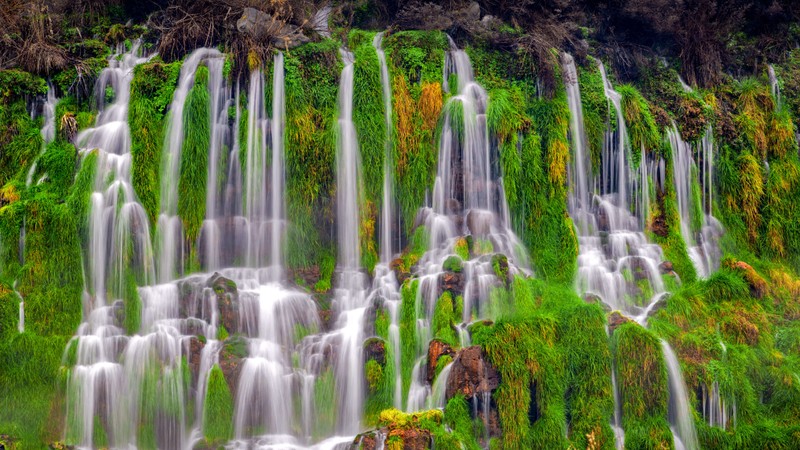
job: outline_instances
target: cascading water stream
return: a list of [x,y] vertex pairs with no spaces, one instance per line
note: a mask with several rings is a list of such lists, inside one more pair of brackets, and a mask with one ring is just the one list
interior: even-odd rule
[[[194,84],[196,71],[201,63],[206,60],[216,58],[223,59],[224,55],[214,48],[199,48],[188,56],[181,67],[178,85],[174,93],[167,120],[165,140],[161,163],[161,186],[160,195],[161,203],[158,224],[159,247],[158,280],[163,283],[171,280],[183,273],[183,227],[178,212],[178,187],[180,175],[182,149],[185,138],[184,108],[191,89]],[[222,80],[222,64],[211,64],[208,68],[220,71],[210,77],[215,80]],[[212,114],[218,113],[214,109]]]
[[[140,45],[137,41],[128,53],[121,46],[109,60],[109,67],[102,71],[95,88],[100,110],[95,127],[81,132],[75,140],[84,156],[97,152],[96,178],[90,208],[87,286],[84,296],[84,320],[65,353],[65,362],[72,365],[67,384],[67,439],[87,448],[93,447],[95,423],[100,422],[105,430],[109,445],[117,447],[135,443],[135,437],[125,412],[137,411],[136,385],[130,381],[131,370],[142,370],[134,365],[140,361],[128,356],[119,359],[121,353],[129,353],[135,346],[128,343],[127,350],[121,350],[127,340],[115,313],[123,308],[120,301],[109,305],[105,297],[120,298],[127,278],[133,275],[139,282],[147,283],[154,279],[154,268],[147,214],[137,200],[130,183],[130,135],[127,123],[127,116],[133,68],[149,58],[139,56]],[[114,101],[109,105],[103,104],[106,88],[114,90]]]
[[782,101],[780,89],[780,85],[774,68],[772,64],[768,64],[767,66],[769,82],[770,83],[771,93],[775,102],[776,108],[778,110],[780,110],[782,106]]
[[691,450],[700,449],[694,424],[694,417],[686,389],[678,359],[676,355],[670,346],[666,341],[662,340],[661,345],[668,373],[669,385],[669,419],[672,427],[676,450]]
[[364,395],[362,345],[364,338],[364,321],[367,304],[367,278],[361,270],[359,233],[360,225],[360,200],[362,195],[361,176],[361,158],[353,118],[353,93],[354,59],[353,54],[343,49],[341,53],[344,64],[340,80],[338,99],[339,117],[338,121],[339,129],[336,160],[338,261],[338,281],[334,295],[334,310],[337,315],[336,330],[340,341],[339,353],[336,368],[337,391],[340,409],[336,427],[338,432],[344,434],[354,434],[359,431]]
[[[705,278],[718,269],[721,257],[719,241],[723,231],[721,223],[711,215],[711,185],[713,166],[713,141],[711,127],[707,129],[705,135],[698,144],[697,161],[693,158],[694,152],[692,145],[682,140],[677,127],[673,124],[672,128],[667,130],[667,135],[672,151],[673,175],[682,236],[687,246],[687,250],[698,275]],[[702,179],[702,186],[698,181]]]
[[579,244],[577,290],[582,295],[596,297],[611,307],[632,316],[639,316],[648,312],[648,307],[664,295],[664,286],[659,269],[664,254],[659,246],[648,242],[641,228],[646,218],[631,215],[630,204],[637,205],[632,209],[641,215],[647,211],[648,181],[660,167],[656,164],[648,164],[643,151],[639,169],[633,169],[629,161],[630,153],[628,146],[627,129],[621,107],[621,95],[614,90],[607,78],[602,63],[597,63],[603,79],[605,95],[616,113],[616,129],[607,129],[602,151],[602,164],[597,175],[592,171],[587,149],[577,72],[573,59],[565,54],[562,59],[569,108],[571,113],[570,138],[573,156],[570,166],[570,181],[569,212],[575,223]]
[[217,219],[221,212],[222,189],[219,175],[223,147],[230,142],[230,129],[228,125],[228,110],[231,100],[228,95],[229,89],[223,74],[224,59],[220,58],[210,58],[206,60],[209,71],[208,87],[210,103],[209,107],[210,136],[208,154],[208,165],[206,189],[206,210],[205,217],[202,227],[200,241],[202,264],[206,270],[215,270],[222,267],[221,254],[223,245],[220,225]]
[[[498,253],[508,256],[509,277],[519,274],[530,274],[527,252],[508,224],[507,205],[498,168],[492,166],[497,159],[496,148],[486,122],[487,93],[474,79],[471,62],[467,54],[451,41],[451,47],[446,56],[444,79],[446,89],[451,74],[456,76],[458,92],[453,95],[445,106],[439,145],[437,173],[434,185],[432,206],[422,208],[418,214],[417,222],[424,225],[429,237],[428,249],[418,262],[416,271],[419,281],[416,302],[416,329],[418,348],[405,410],[414,411],[435,403],[430,397],[434,393],[423,376],[428,344],[432,338],[431,322],[437,301],[442,293],[441,280],[446,274],[444,267],[445,260],[456,255],[455,245],[461,237],[469,235],[476,244],[468,260],[463,262],[463,323],[488,317],[491,312],[489,301],[491,290],[507,281],[498,279],[492,264],[493,254]],[[465,345],[469,345],[467,333],[460,333]],[[453,115],[454,108],[462,108],[463,114]],[[446,378],[434,382],[445,383]]]
[[392,105],[391,88],[385,52],[382,48],[383,32],[376,34],[373,40],[373,45],[379,60],[386,130],[384,149],[384,161],[383,168],[384,174],[381,213],[380,260],[375,269],[375,276],[373,282],[372,295],[381,297],[389,314],[390,323],[388,331],[389,345],[392,349],[395,380],[393,398],[393,407],[402,409],[401,349],[400,344],[399,317],[399,310],[401,299],[398,283],[394,272],[390,267],[391,260],[395,253],[393,234],[394,218],[394,173],[392,132],[393,128],[392,117]]
[[26,179],[26,185],[31,187],[38,165],[38,160],[44,153],[48,144],[52,142],[55,138],[56,129],[55,120],[55,110],[59,99],[56,97],[54,88],[49,81],[47,87],[46,101],[42,104],[42,110],[43,126],[40,132],[43,142],[41,151],[29,169]]

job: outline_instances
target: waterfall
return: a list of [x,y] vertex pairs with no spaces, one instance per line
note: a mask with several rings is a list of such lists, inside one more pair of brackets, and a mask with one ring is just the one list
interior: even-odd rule
[[[613,88],[605,74],[604,66],[598,62],[603,81],[605,94],[610,104],[616,111],[617,124],[613,132],[610,123],[603,142],[601,167],[597,176],[593,174],[587,149],[577,72],[573,58],[566,54],[561,56],[571,120],[569,137],[572,150],[572,159],[570,165],[570,191],[568,200],[569,212],[575,223],[579,246],[576,288],[581,295],[597,297],[612,308],[634,316],[642,315],[665,291],[659,267],[664,255],[660,247],[648,241],[641,228],[647,217],[632,217],[629,200],[633,197],[634,211],[641,215],[648,210],[647,190],[648,179],[655,176],[659,170],[659,164],[648,164],[644,151],[638,172],[630,168],[627,129],[621,107],[621,96]],[[648,289],[641,291],[637,285],[638,281],[645,281]]]
[[374,270],[375,273],[370,300],[382,299],[384,308],[388,311],[390,322],[388,331],[389,335],[387,344],[392,349],[394,378],[393,406],[398,409],[402,408],[401,354],[399,324],[399,310],[401,302],[399,287],[394,271],[389,266],[395,253],[394,240],[392,230],[394,223],[394,173],[392,132],[393,128],[392,115],[392,102],[390,82],[386,57],[382,48],[383,32],[376,34],[373,40],[373,45],[377,54],[380,68],[386,130],[384,149],[384,162],[383,166],[384,174],[381,212],[380,259]]
[[95,149],[98,153],[94,190],[91,196],[89,231],[88,279],[90,283],[89,294],[93,296],[85,310],[90,311],[96,306],[105,306],[107,290],[111,290],[112,295],[122,294],[126,269],[130,268],[136,270],[141,281],[147,283],[155,279],[154,265],[147,214],[137,199],[131,184],[131,173],[130,134],[127,119],[133,68],[148,59],[136,55],[140,48],[138,42],[129,53],[116,53],[109,61],[109,67],[101,72],[95,87],[95,95],[102,100],[108,87],[114,90],[114,101],[109,105],[101,105],[95,126],[79,133],[76,140],[82,154],[87,155]]
[[[201,48],[194,51],[184,62],[181,68],[178,85],[174,93],[167,120],[164,147],[161,162],[161,182],[160,199],[161,203],[158,221],[159,247],[158,281],[165,282],[172,280],[176,274],[183,274],[183,229],[180,217],[178,217],[178,187],[180,176],[182,146],[185,138],[184,109],[189,93],[195,81],[195,74],[200,64],[207,59],[223,58],[223,54],[213,48]],[[215,69],[220,72],[212,77],[221,80],[222,64],[209,65],[209,69]]]
[[[101,107],[95,126],[80,133],[76,140],[83,156],[96,151],[98,158],[94,188],[90,207],[87,287],[84,296],[84,320],[67,349],[76,346],[75,364],[70,371],[67,383],[67,437],[85,447],[93,447],[95,415],[99,415],[108,436],[110,446],[123,446],[134,441],[125,412],[136,411],[132,402],[135,397],[136,385],[125,381],[130,370],[143,370],[135,366],[139,361],[126,357],[126,367],[117,362],[118,342],[125,340],[123,331],[115,320],[115,312],[123,307],[119,300],[108,306],[107,295],[117,298],[122,294],[127,270],[133,271],[141,282],[148,283],[154,279],[154,268],[147,214],[138,202],[131,186],[130,136],[127,119],[133,68],[148,59],[139,55],[140,45],[137,41],[129,52],[123,53],[121,47],[109,60],[109,66],[100,73],[95,89]],[[102,103],[107,88],[114,89],[114,101],[108,105]]]
[[[672,128],[666,131],[672,151],[673,175],[682,236],[687,246],[688,253],[699,276],[705,278],[718,269],[721,256],[719,241],[723,231],[721,223],[711,215],[713,156],[713,142],[711,126],[707,129],[695,152],[691,144],[683,141],[677,128],[674,123]],[[697,182],[700,192],[694,193],[693,184]],[[697,161],[692,157],[697,153]]]
[[675,440],[675,445],[676,449],[694,450],[699,449],[699,445],[694,424],[694,417],[677,357],[671,347],[666,341],[662,340],[661,343],[664,357],[668,372],[669,384],[669,419]]
[[340,409],[337,421],[337,432],[354,435],[359,429],[364,396],[362,344],[365,337],[363,331],[366,308],[366,276],[360,271],[360,201],[362,193],[361,178],[361,161],[356,133],[352,117],[353,109],[354,56],[342,48],[341,53],[344,64],[341,75],[338,98],[339,130],[336,159],[338,262],[338,281],[334,295],[334,309],[338,315],[336,325],[340,341],[340,347],[336,370],[337,391]]
[[780,110],[782,105],[782,101],[779,81],[776,75],[773,64],[768,64],[767,66],[769,82],[770,83],[771,93],[775,101],[776,110]]
[[206,190],[206,206],[205,217],[200,234],[200,245],[203,267],[210,271],[222,267],[222,231],[217,219],[221,212],[221,192],[219,176],[222,151],[225,145],[230,142],[230,130],[228,124],[228,107],[231,101],[228,95],[228,87],[223,76],[224,59],[220,58],[211,58],[206,61],[209,71],[208,87],[210,103],[210,136],[208,154],[208,164]]
[[[428,248],[417,264],[416,274],[419,280],[416,302],[416,332],[418,345],[411,385],[406,402],[406,411],[418,410],[433,402],[430,398],[433,392],[422,375],[428,345],[432,337],[431,322],[437,301],[442,293],[440,280],[447,274],[443,266],[447,258],[457,255],[456,244],[466,242],[464,236],[471,235],[475,247],[463,264],[463,322],[468,323],[491,316],[490,291],[508,280],[498,280],[492,265],[493,255],[499,253],[508,257],[509,277],[520,274],[531,275],[527,253],[508,223],[508,207],[502,187],[502,178],[497,167],[492,168],[492,162],[497,160],[497,147],[486,123],[486,108],[490,100],[485,90],[475,81],[469,56],[451,41],[446,57],[443,77],[447,90],[449,75],[455,75],[458,81],[457,90],[444,106],[432,205],[419,209],[417,222],[424,225],[429,236]],[[463,115],[453,114],[455,108],[462,108]],[[463,170],[463,178],[456,175]]]
[[274,56],[273,75],[273,96],[271,130],[272,143],[271,210],[271,242],[270,265],[277,272],[273,279],[278,279],[282,276],[280,269],[283,265],[282,242],[286,207],[285,200],[284,136],[285,132],[285,93],[283,53],[279,52]]
[[47,87],[46,101],[42,104],[42,110],[43,126],[40,133],[43,141],[42,149],[32,164],[27,174],[26,181],[26,186],[31,186],[38,164],[38,160],[43,155],[46,150],[47,144],[51,143],[55,138],[56,129],[55,120],[55,109],[58,103],[58,99],[55,94],[55,89],[49,81]]

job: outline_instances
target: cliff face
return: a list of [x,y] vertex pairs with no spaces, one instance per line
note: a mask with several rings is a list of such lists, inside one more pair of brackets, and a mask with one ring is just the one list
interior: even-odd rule
[[[800,6],[794,1],[571,2],[559,1],[343,2],[222,0],[174,2],[11,1],[0,15],[0,399],[0,443],[15,449],[57,446],[170,448],[177,446],[216,447],[232,440],[255,443],[262,434],[290,440],[293,445],[350,443],[359,448],[616,448],[735,448],[793,448],[800,439],[800,168],[797,131],[800,114]],[[356,151],[353,165],[342,164],[346,150]],[[349,191],[356,211],[341,211]]]

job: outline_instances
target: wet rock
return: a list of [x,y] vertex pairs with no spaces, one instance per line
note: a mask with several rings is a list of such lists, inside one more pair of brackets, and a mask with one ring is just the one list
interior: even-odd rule
[[411,273],[404,268],[404,261],[400,258],[396,258],[390,262],[390,269],[395,273],[395,277],[399,285],[403,284],[405,280],[411,277]]
[[666,308],[668,299],[669,299],[670,295],[669,293],[665,293],[660,295],[658,299],[653,303],[653,305],[648,308],[647,313],[647,317],[649,318],[656,314],[659,311]]
[[483,350],[480,346],[472,346],[463,349],[456,355],[451,370],[446,389],[446,398],[451,398],[458,393],[464,395],[468,400],[477,395],[491,392],[499,386],[500,376],[498,371],[485,357]]
[[295,26],[257,9],[250,7],[246,7],[241,18],[237,22],[237,30],[241,33],[249,35],[258,41],[271,41],[272,45],[282,48],[293,48],[310,41],[308,37],[303,34],[299,27]]
[[484,236],[488,235],[495,218],[493,214],[489,211],[483,210],[477,210],[473,209],[468,212],[466,218],[467,226],[472,235]]
[[433,383],[436,373],[436,368],[439,360],[442,356],[447,355],[454,357],[456,353],[451,346],[437,339],[432,339],[429,345],[427,359],[427,367],[426,378],[429,384]]
[[239,296],[237,287],[234,281],[224,277],[218,273],[214,273],[207,282],[207,287],[212,288],[216,296],[217,306],[219,313],[219,323],[227,330],[229,334],[240,332],[239,319]]
[[628,318],[623,315],[619,311],[615,311],[608,315],[608,324],[609,332],[613,333],[616,328],[626,323],[632,322],[632,320]]
[[385,345],[386,345],[384,340],[378,337],[373,337],[366,340],[363,345],[364,355],[364,363],[370,360],[374,360],[383,367],[386,361],[385,355],[386,351]]
[[449,291],[453,294],[454,297],[463,294],[464,290],[465,277],[462,273],[450,272],[449,271],[443,273],[439,278],[440,287],[440,292]]
[[239,376],[244,360],[247,356],[247,341],[243,338],[239,336],[229,338],[225,341],[219,355],[219,366],[230,389],[233,398],[236,398]]
[[389,432],[385,428],[380,430],[373,430],[365,432],[356,436],[352,444],[351,448],[355,448],[361,450],[378,450],[378,446],[379,438],[378,433],[380,433],[384,436]]
[[191,374],[192,386],[196,388],[198,379],[201,362],[201,357],[203,349],[205,346],[205,342],[194,336],[189,339],[189,352],[187,361],[190,369]]
[[610,306],[605,303],[599,295],[592,293],[586,293],[583,297],[584,301],[589,304],[598,304],[606,313],[611,312]]
[[298,284],[304,287],[313,288],[321,278],[319,266],[313,266],[306,268],[298,268],[292,269],[289,273],[289,278],[292,280],[296,280]]
[[674,267],[672,262],[670,261],[662,261],[659,265],[658,267],[661,274],[669,274],[674,271]]

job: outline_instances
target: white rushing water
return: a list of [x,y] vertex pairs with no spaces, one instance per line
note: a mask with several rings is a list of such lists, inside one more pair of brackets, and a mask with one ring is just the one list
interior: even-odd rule
[[579,244],[577,288],[580,295],[597,297],[612,308],[634,316],[642,314],[664,294],[664,285],[659,268],[664,254],[659,246],[648,241],[643,232],[649,201],[648,180],[663,172],[663,161],[651,161],[643,150],[639,169],[633,168],[624,117],[621,108],[621,95],[614,90],[607,78],[602,63],[598,66],[604,81],[605,93],[610,105],[616,112],[616,127],[606,130],[601,157],[601,165],[596,176],[591,167],[585,130],[576,68],[572,57],[566,54],[561,57],[571,117],[569,136],[573,155],[569,170],[570,178],[569,212],[575,224]]
[[712,202],[713,160],[713,139],[710,125],[699,143],[694,147],[682,139],[677,127],[673,124],[672,128],[667,130],[667,136],[672,150],[673,176],[680,222],[681,234],[686,244],[688,253],[699,276],[706,278],[719,268],[721,253],[719,246],[719,240],[723,232],[722,224],[711,214]]
[[[467,261],[462,261],[463,292],[454,293],[453,298],[460,294],[463,298],[463,324],[456,324],[461,331],[471,321],[491,317],[490,291],[508,281],[498,279],[492,264],[493,255],[499,253],[507,256],[509,276],[520,274],[530,275],[528,257],[523,245],[510,227],[507,204],[498,167],[493,167],[492,161],[497,161],[497,146],[487,126],[486,111],[489,100],[487,93],[475,80],[469,56],[452,41],[445,62],[444,81],[455,75],[458,81],[457,87],[445,85],[446,89],[457,89],[444,108],[432,205],[421,208],[417,217],[417,224],[424,225],[428,235],[428,249],[419,260],[415,273],[419,280],[415,307],[417,343],[416,357],[405,409],[411,411],[434,407],[442,402],[440,390],[435,385],[446,382],[446,378],[436,378],[432,387],[428,383],[425,372],[428,345],[432,338],[431,322],[437,301],[443,292],[442,281],[447,273],[443,266],[446,259],[457,255],[455,246],[460,238],[469,236],[475,243]],[[468,333],[460,333],[465,345],[469,344]],[[463,114],[453,114],[455,108],[461,108]]]
[[[186,133],[184,110],[189,93],[195,82],[195,75],[200,64],[207,59],[221,59],[225,56],[216,49],[200,48],[188,56],[181,67],[178,85],[174,92],[167,119],[164,147],[161,162],[161,180],[160,199],[161,203],[157,229],[159,238],[158,280],[163,283],[169,281],[182,274],[184,256],[183,245],[184,238],[182,222],[178,214],[178,190],[180,174],[182,149]],[[210,70],[216,69],[215,73],[210,77],[214,80],[221,80],[222,63],[209,65]]]
[[38,161],[46,150],[48,144],[52,142],[55,138],[56,129],[55,118],[55,110],[59,100],[56,96],[54,87],[48,81],[46,99],[42,106],[42,110],[43,126],[40,133],[43,141],[42,149],[37,157],[34,161],[29,170],[26,177],[26,185],[31,187],[38,165]]
[[670,346],[666,341],[662,340],[661,343],[669,380],[669,419],[675,440],[675,447],[690,450],[700,449],[694,423],[694,416],[686,388],[681,371],[680,365],[676,355]]

